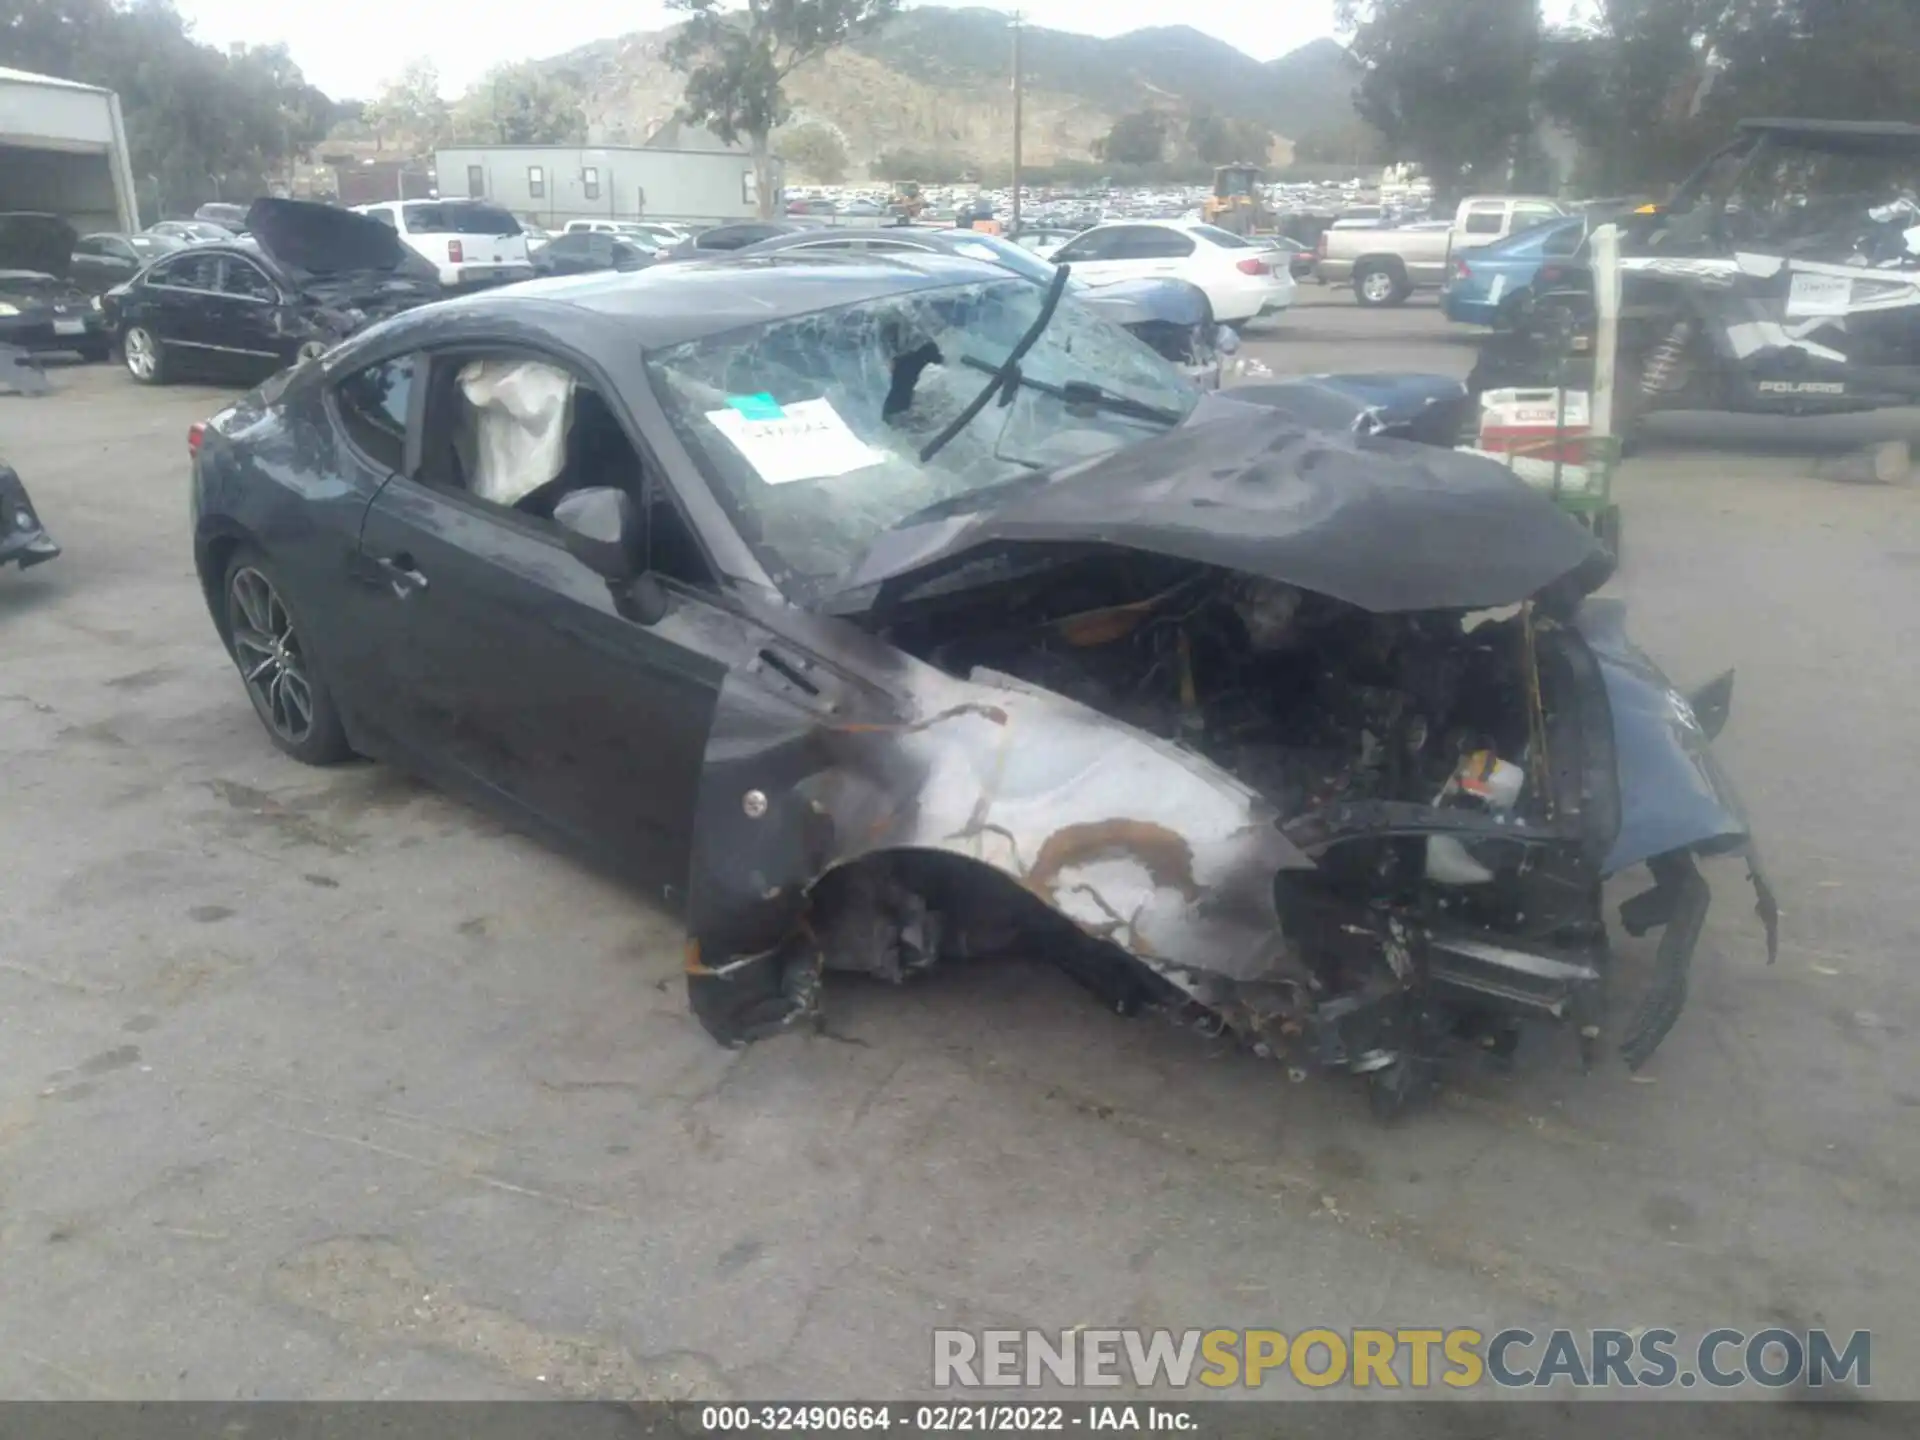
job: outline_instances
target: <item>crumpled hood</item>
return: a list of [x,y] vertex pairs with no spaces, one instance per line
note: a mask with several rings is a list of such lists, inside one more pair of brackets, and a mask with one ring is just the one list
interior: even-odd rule
[[357,272],[395,272],[405,268],[411,252],[393,229],[357,212],[313,202],[265,197],[255,200],[246,213],[247,228],[262,251],[288,270],[310,276],[326,276]]
[[1277,580],[1376,612],[1487,608],[1517,603],[1563,581],[1571,599],[1595,588],[1611,574],[1612,562],[1584,528],[1495,462],[1441,448],[1385,438],[1364,439],[1308,426],[1284,413],[1209,396],[1179,428],[1034,483],[1014,486],[991,508],[881,535],[841,593],[914,574],[928,575],[984,545],[1036,543],[1107,544],[1186,559]]
[[0,213],[0,271],[28,271],[64,279],[69,275],[77,233],[68,222],[52,214],[26,212]]

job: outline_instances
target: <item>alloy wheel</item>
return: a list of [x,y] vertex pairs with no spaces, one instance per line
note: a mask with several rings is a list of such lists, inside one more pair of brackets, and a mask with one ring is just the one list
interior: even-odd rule
[[128,329],[123,337],[123,348],[128,369],[140,380],[152,380],[157,368],[157,349],[152,336],[144,329],[136,326]]
[[329,347],[325,341],[317,340],[309,340],[301,344],[297,352],[297,360],[302,363],[316,359],[325,354]]
[[1390,298],[1394,290],[1394,281],[1392,276],[1384,271],[1373,271],[1364,277],[1362,284],[1365,295],[1371,301],[1382,302]]
[[314,720],[313,692],[304,652],[288,610],[269,580],[258,569],[243,567],[234,571],[229,584],[229,623],[237,663],[258,712],[280,738],[297,746],[311,734]]

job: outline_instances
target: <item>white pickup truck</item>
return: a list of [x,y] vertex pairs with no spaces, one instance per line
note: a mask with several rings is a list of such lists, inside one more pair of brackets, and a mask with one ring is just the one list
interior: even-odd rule
[[1395,228],[1328,229],[1318,241],[1317,278],[1326,285],[1351,284],[1358,302],[1366,307],[1402,304],[1414,290],[1443,285],[1453,253],[1487,244],[1569,213],[1557,201],[1542,196],[1481,195],[1462,200],[1452,220],[1427,222]]

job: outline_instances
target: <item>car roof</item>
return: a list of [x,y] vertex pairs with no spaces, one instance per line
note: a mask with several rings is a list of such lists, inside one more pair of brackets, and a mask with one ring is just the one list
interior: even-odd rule
[[514,317],[520,305],[533,304],[583,312],[618,322],[628,341],[643,350],[660,349],[734,330],[896,295],[984,281],[1019,281],[1000,266],[934,252],[880,255],[855,252],[799,252],[683,261],[632,272],[605,272],[535,280],[455,298],[398,317],[399,329],[432,324],[434,317],[493,313]]
[[903,243],[918,241],[936,246],[944,237],[972,237],[977,232],[941,227],[890,226],[857,227],[836,226],[832,227],[809,227],[770,237],[759,244],[771,249],[839,240],[858,241],[895,241]]
[[[1101,223],[1088,229],[1112,228],[1118,226],[1162,228],[1186,232],[1202,228],[1216,228],[1206,226],[1206,222],[1177,219],[1143,218],[1124,218],[1100,222]],[[1084,235],[1087,231],[1078,232]]]

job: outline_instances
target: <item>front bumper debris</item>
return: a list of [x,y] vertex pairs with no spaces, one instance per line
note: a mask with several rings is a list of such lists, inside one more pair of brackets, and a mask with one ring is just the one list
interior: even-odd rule
[[0,462],[0,566],[14,564],[23,570],[57,557],[62,553],[61,548],[46,531],[31,503],[24,486],[12,468]]

